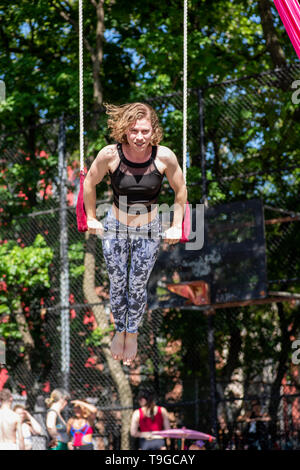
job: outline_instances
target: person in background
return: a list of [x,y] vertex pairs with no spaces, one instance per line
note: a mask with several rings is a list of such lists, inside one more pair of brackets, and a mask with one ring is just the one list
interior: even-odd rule
[[21,420],[18,414],[11,410],[13,399],[12,395],[9,389],[4,388],[0,392],[0,450],[24,450],[24,440],[22,432]]
[[46,404],[49,408],[46,419],[46,427],[51,440],[49,447],[53,450],[68,450],[68,445],[69,437],[67,431],[67,425],[61,414],[70,399],[69,393],[62,389],[56,389],[51,392],[50,398],[45,400]]
[[156,406],[154,393],[150,390],[144,390],[139,393],[138,397],[140,408],[134,411],[132,416],[130,432],[133,437],[139,438],[139,450],[166,450],[165,441],[161,438],[153,437],[152,431],[159,431],[169,429],[170,425],[167,410],[164,408],[157,405]]
[[266,412],[262,412],[261,406],[258,400],[253,400],[251,403],[251,410],[247,412],[244,416],[239,417],[238,420],[247,423],[246,431],[244,436],[245,444],[244,450],[268,450],[269,446],[268,428],[268,424],[270,420],[270,416]]
[[19,415],[21,420],[22,432],[23,434],[25,450],[32,450],[33,442],[32,435],[42,435],[42,428],[35,418],[32,417],[22,404],[18,404],[14,406],[13,411]]
[[96,407],[84,401],[80,400],[75,400],[71,402],[74,406],[74,416],[68,420],[67,427],[67,433],[72,436],[72,442],[68,444],[69,450],[94,450],[92,441],[93,435],[93,425],[96,418],[97,411]]

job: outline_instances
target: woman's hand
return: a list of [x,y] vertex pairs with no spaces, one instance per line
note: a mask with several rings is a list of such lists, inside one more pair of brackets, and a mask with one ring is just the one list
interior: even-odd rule
[[97,218],[88,217],[87,219],[88,231],[89,233],[97,235],[101,237],[102,237],[104,232],[104,228],[101,222],[96,219]]
[[75,406],[80,406],[81,408],[83,407],[89,411],[90,413],[89,417],[87,418],[94,421],[96,418],[97,412],[98,412],[97,408],[93,405],[89,403],[87,403],[81,400],[76,400],[76,399],[70,402]]
[[80,401],[78,400],[73,400],[72,399],[71,404],[75,405],[75,406],[80,404]]
[[170,244],[175,244],[179,242],[182,236],[182,230],[181,226],[180,228],[176,226],[171,226],[164,232],[164,236],[163,237],[165,242],[169,243]]
[[49,448],[53,448],[57,447],[58,443],[58,442],[57,438],[52,438],[49,443],[48,446]]

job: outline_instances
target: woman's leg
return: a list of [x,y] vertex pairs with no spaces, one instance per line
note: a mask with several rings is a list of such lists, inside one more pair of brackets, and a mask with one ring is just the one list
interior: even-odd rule
[[160,243],[160,239],[135,238],[131,239],[131,259],[129,277],[128,306],[128,319],[126,331],[125,344],[123,359],[128,365],[133,360],[136,354],[137,346],[137,333],[139,324],[141,321],[146,308],[147,300],[147,284],[152,270],[158,255]]
[[128,264],[129,244],[128,240],[124,238],[120,239],[114,238],[103,238],[102,243],[103,253],[107,268],[110,282],[110,303],[115,323],[116,333],[112,341],[111,348],[112,354],[114,358],[119,360],[123,359],[123,354],[125,337],[126,319],[128,308],[127,282]]

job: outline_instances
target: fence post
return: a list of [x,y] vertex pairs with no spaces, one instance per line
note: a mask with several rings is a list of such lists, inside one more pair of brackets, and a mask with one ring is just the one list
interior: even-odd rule
[[157,339],[158,335],[156,322],[154,322],[152,314],[151,322],[153,334],[153,342],[154,340],[153,349],[154,359],[153,363],[154,367],[154,379],[156,396],[160,398],[160,390],[159,369],[159,353],[157,343]]
[[199,424],[199,379],[196,375],[195,380],[195,428],[197,431]]
[[208,323],[208,349],[209,359],[210,381],[210,387],[211,405],[212,427],[213,435],[218,439],[218,429],[217,408],[217,396],[216,385],[215,362],[215,352],[214,329],[214,323],[213,318],[215,311],[210,309],[207,313]]
[[67,211],[67,170],[66,153],[65,149],[66,145],[66,141],[64,115],[60,117],[58,148],[59,172],[60,204],[60,215],[59,219],[60,225],[60,297],[61,319],[61,374],[62,386],[65,390],[69,390],[70,356],[70,336],[69,313],[69,273],[68,250],[68,234]]
[[198,112],[199,114],[200,142],[201,168],[202,182],[202,202],[207,206],[207,190],[206,167],[206,153],[205,144],[204,121],[204,103],[203,92],[200,87],[198,90]]

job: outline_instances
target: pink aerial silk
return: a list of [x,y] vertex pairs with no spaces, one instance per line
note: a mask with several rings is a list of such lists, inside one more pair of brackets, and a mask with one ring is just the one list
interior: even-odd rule
[[283,23],[292,43],[297,54],[300,60],[300,6],[298,0],[274,0],[275,5],[277,9]]
[[84,204],[83,195],[83,185],[85,177],[85,173],[82,169],[82,171],[80,171],[80,187],[77,201],[76,210],[77,223],[78,231],[81,232],[86,232],[88,229],[87,222],[87,218]]
[[180,240],[181,243],[184,243],[189,241],[189,237],[191,229],[190,211],[190,207],[188,202],[187,201],[185,208],[185,212],[184,217],[182,223],[182,236]]

